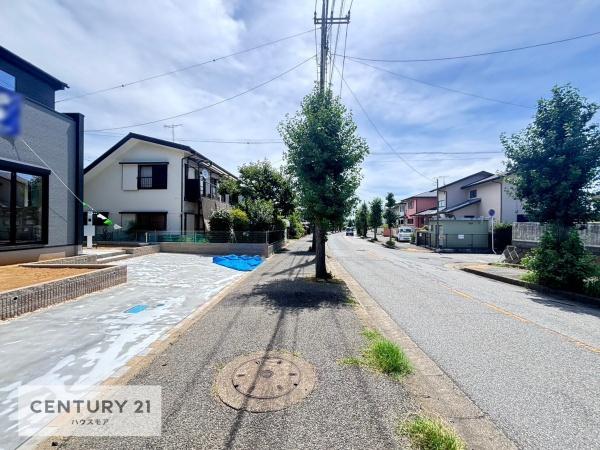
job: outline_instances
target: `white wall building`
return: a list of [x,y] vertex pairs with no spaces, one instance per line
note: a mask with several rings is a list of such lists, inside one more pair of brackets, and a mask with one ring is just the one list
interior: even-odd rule
[[219,179],[235,176],[188,146],[133,133],[129,134],[84,169],[84,200],[93,208],[126,229],[133,223],[137,231],[197,231],[208,230],[208,220],[215,209],[229,208],[229,198],[218,194]]

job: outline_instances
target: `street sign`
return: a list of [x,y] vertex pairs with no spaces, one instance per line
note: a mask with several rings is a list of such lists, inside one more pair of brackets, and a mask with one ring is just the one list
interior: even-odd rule
[[488,213],[490,217],[494,217],[495,215],[495,211],[494,209],[490,209],[488,212]]
[[0,136],[9,137],[17,137],[20,133],[21,103],[22,103],[20,94],[19,94],[0,86]]

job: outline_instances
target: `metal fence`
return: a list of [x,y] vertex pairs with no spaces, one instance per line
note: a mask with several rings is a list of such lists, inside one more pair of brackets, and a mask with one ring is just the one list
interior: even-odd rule
[[[514,222],[512,230],[512,242],[538,243],[547,228],[547,224],[541,224],[537,222]],[[578,224],[574,227],[577,231],[584,245],[589,248],[600,248],[600,222],[590,222],[585,224]]]
[[271,244],[285,239],[285,230],[265,231],[237,231],[233,232],[221,231],[193,231],[183,232],[161,231],[138,231],[130,232],[123,230],[110,231],[106,230],[95,235],[94,240],[102,242],[126,242],[153,243],[168,242],[205,243],[264,243]]
[[[488,233],[482,234],[441,234],[437,237],[435,233],[430,232],[418,231],[416,239],[416,245],[434,248],[460,250],[477,250],[481,251],[490,249],[490,237]],[[439,243],[437,240],[439,237]]]

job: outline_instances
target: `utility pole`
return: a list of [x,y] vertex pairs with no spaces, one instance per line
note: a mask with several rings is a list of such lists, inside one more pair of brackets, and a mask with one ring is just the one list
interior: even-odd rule
[[439,216],[440,212],[439,203],[440,203],[439,196],[439,177],[437,177],[436,180],[436,250],[439,249]]
[[165,124],[164,127],[166,128],[170,128],[172,133],[172,142],[175,142],[175,128],[178,127],[183,126],[183,124],[173,124],[169,125]]
[[328,25],[339,24],[349,24],[350,20],[350,13],[343,17],[333,17],[333,10],[328,18],[329,0],[322,0],[322,10],[320,18],[316,17],[316,13],[315,11],[314,23],[321,26],[321,37],[319,83],[320,92],[323,93],[325,89],[325,85],[327,68],[328,40]]

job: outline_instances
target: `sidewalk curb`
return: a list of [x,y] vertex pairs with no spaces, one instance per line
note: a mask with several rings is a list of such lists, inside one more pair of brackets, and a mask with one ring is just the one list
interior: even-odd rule
[[463,267],[459,270],[469,273],[502,282],[522,287],[544,293],[550,295],[563,297],[567,299],[594,306],[600,306],[600,299],[582,294],[575,293],[567,291],[549,288],[548,287],[522,280],[518,280],[500,275],[487,272],[470,267]]
[[448,421],[465,441],[469,449],[494,449],[502,450],[519,448],[492,421],[453,381],[395,322],[334,257],[329,257],[328,262],[335,275],[345,282],[353,297],[363,308],[357,308],[357,315],[366,323],[379,330],[387,337],[399,344],[411,361],[415,369],[414,373],[406,378],[403,383],[422,409],[428,414],[441,417]]

